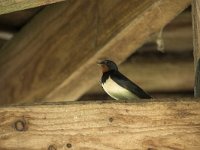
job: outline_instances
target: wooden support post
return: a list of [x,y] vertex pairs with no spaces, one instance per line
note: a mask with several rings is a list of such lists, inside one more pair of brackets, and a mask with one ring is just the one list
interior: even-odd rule
[[91,150],[95,149],[102,150],[106,149],[109,150],[128,150],[132,149],[149,150],[200,150],[200,103],[191,99],[187,99],[180,101],[172,101],[174,100],[169,100],[134,103],[111,102],[105,103],[100,102],[72,103],[65,105],[66,103],[50,105],[52,104],[28,106],[23,106],[1,107],[0,110],[0,150],[16,150],[21,149],[25,150],[58,149],[84,149]]
[[102,1],[96,0],[75,0],[73,1],[67,1],[64,3],[60,3],[55,6],[47,8],[40,13],[7,44],[0,52],[0,94],[3,101],[0,101],[0,104],[11,103],[22,101],[35,101],[45,99],[50,101],[61,100],[71,101],[76,100],[87,91],[96,83],[98,83],[100,74],[96,63],[98,59],[106,57],[120,63],[123,61],[147,40],[150,36],[168,23],[190,4],[191,0],[174,1],[170,0],[161,1],[161,0],[133,0],[106,0]]
[[22,10],[26,9],[40,6],[45,5],[46,5],[62,1],[64,0],[0,0],[0,14],[4,14],[9,13],[16,11]]
[[194,52],[194,56],[195,72],[195,79],[194,92],[194,96],[196,97],[200,97],[200,0],[193,0],[192,7],[193,12],[192,10],[193,26],[193,38]]

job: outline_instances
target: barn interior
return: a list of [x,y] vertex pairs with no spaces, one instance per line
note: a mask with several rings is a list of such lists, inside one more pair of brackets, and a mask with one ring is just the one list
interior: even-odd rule
[[[0,150],[112,150],[200,150],[200,145],[200,31],[200,0],[33,0],[0,0]],[[99,82],[102,74],[97,62],[103,59],[110,59],[117,63],[119,71],[154,98],[151,99],[114,100],[103,90]]]

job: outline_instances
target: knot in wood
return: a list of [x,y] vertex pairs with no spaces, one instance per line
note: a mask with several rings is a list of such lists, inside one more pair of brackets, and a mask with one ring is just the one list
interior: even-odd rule
[[48,150],[56,150],[58,149],[54,146],[56,145],[50,145],[48,148]]
[[70,143],[68,143],[66,144],[67,148],[71,148],[72,146],[72,144]]
[[113,117],[110,117],[109,120],[109,122],[113,122],[114,118],[113,120]]
[[27,126],[25,121],[23,120],[17,120],[14,125],[15,129],[18,131],[26,131],[27,130]]

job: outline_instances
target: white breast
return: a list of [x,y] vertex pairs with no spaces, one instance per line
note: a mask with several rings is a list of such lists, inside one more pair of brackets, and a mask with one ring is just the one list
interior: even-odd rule
[[138,97],[134,94],[131,92],[120,86],[116,83],[109,77],[104,84],[103,82],[102,85],[103,88],[108,94],[109,95],[113,98],[117,100],[129,100],[138,99]]

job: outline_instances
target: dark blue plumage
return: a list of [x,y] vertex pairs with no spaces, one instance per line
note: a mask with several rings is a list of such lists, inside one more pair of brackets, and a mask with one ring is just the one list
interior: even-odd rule
[[117,65],[112,61],[108,60],[104,60],[99,63],[101,65],[103,74],[101,80],[101,84],[103,88],[109,95],[115,99],[120,100],[125,100],[142,99],[147,99],[152,98],[138,86],[118,71]]

